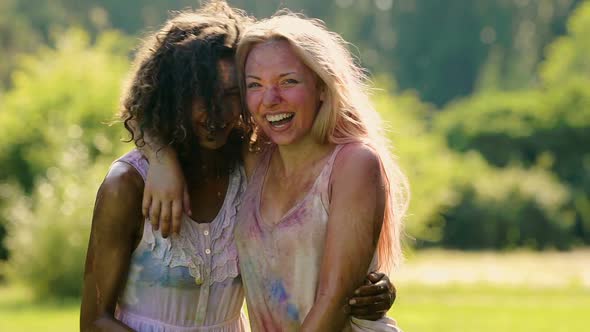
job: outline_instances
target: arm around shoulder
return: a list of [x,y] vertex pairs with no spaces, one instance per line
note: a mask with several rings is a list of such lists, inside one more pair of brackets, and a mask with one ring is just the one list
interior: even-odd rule
[[[303,331],[313,331],[342,330],[347,318],[343,309],[347,298],[353,294],[355,287],[362,283],[375,253],[385,210],[385,184],[379,157],[373,150],[366,146],[358,144],[350,144],[343,148],[337,157],[332,171],[330,204],[328,225],[317,293],[315,302],[302,327]],[[358,259],[349,259],[354,256]]]
[[114,318],[117,298],[125,283],[131,257],[142,223],[141,203],[143,188],[143,181],[138,173],[131,166],[121,162],[117,162],[112,167],[98,190],[92,220],[92,225],[85,266],[80,322],[81,331],[133,331],[128,327]]

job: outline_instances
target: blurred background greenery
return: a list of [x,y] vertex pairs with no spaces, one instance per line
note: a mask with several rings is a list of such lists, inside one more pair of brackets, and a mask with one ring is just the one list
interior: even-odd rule
[[[329,28],[342,34],[376,83],[375,103],[388,123],[396,152],[412,186],[412,203],[406,224],[408,261],[393,277],[401,295],[391,313],[406,331],[499,331],[579,331],[590,303],[590,211],[590,1],[574,0],[257,0],[232,0],[228,2],[260,18],[284,6],[324,20]],[[112,160],[131,148],[119,123],[109,126],[116,115],[120,90],[136,46],[145,34],[158,28],[173,10],[199,6],[198,0],[74,1],[0,0],[0,271],[0,331],[76,330],[81,281],[95,192]]]

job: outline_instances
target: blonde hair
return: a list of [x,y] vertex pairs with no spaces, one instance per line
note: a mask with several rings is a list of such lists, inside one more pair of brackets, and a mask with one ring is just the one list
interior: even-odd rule
[[375,150],[381,161],[385,177],[387,191],[385,216],[377,249],[380,270],[389,270],[398,264],[402,257],[401,238],[403,219],[408,206],[409,193],[407,180],[389,151],[390,147],[389,141],[382,126],[382,120],[370,101],[369,95],[369,81],[364,69],[357,65],[354,58],[347,48],[347,44],[338,34],[328,31],[322,21],[309,18],[283,10],[268,19],[262,20],[248,27],[239,42],[236,56],[242,94],[245,95],[244,78],[244,69],[249,52],[258,44],[279,40],[287,41],[298,58],[315,73],[323,84],[325,98],[318,112],[310,134],[321,144],[343,144],[357,142],[363,143]]

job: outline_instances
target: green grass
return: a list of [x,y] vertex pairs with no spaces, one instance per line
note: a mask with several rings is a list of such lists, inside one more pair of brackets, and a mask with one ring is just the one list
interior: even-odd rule
[[412,285],[399,285],[398,299],[390,312],[404,331],[418,332],[441,331],[475,331],[479,332],[504,331],[540,332],[545,331],[557,332],[585,331],[588,327],[588,315],[590,311],[590,290],[579,287],[571,287],[564,289],[544,289],[489,286],[484,284],[468,286],[456,285],[434,286]]
[[[400,271],[391,276],[398,289],[398,298],[390,313],[405,332],[495,332],[500,331],[533,332],[575,332],[588,330],[590,311],[590,250],[585,249],[566,253],[556,252],[541,253],[520,251],[507,253],[485,252],[462,252],[438,250],[422,251],[410,256]],[[0,283],[0,331],[54,331],[65,332],[78,330],[79,303],[75,301],[40,304],[34,302],[32,294],[24,288]]]
[[79,331],[78,319],[79,313],[79,304],[75,301],[65,301],[61,303],[36,303],[33,299],[33,295],[23,287],[15,286],[0,285],[0,331]]
[[[432,286],[416,285],[398,285],[399,292],[397,301],[390,313],[406,332],[453,331],[467,332],[508,331],[536,332],[549,331],[584,331],[587,327],[590,310],[590,290],[579,287],[571,287],[563,289],[542,289],[492,286],[483,284],[470,286],[458,285]],[[76,302],[45,304],[34,304],[32,297],[24,288],[0,286],[0,331],[77,331],[79,308]]]

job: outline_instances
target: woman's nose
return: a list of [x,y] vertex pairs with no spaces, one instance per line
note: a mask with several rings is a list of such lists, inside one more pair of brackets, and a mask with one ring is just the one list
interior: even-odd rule
[[264,106],[272,106],[278,104],[280,101],[280,95],[277,87],[273,86],[265,90],[263,94],[263,98],[262,102]]

